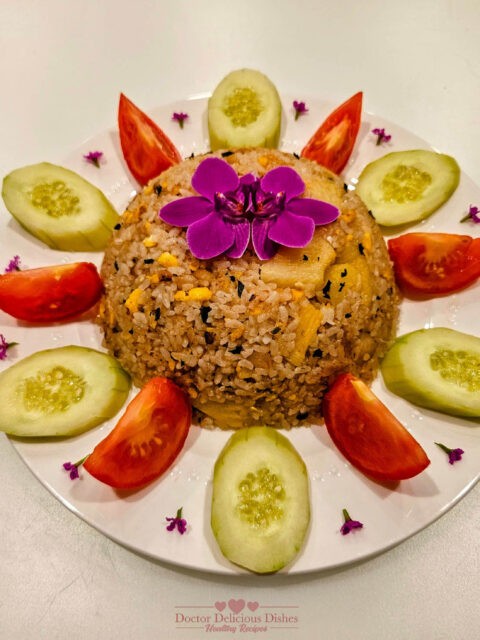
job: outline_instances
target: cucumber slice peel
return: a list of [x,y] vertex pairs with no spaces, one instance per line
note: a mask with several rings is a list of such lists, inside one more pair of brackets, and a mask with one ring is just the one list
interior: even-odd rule
[[246,147],[258,147],[277,148],[279,140],[281,121],[281,103],[277,90],[268,77],[258,71],[249,69],[240,69],[230,73],[219,83],[208,102],[208,126],[211,146],[212,150]]
[[280,569],[292,561],[302,547],[310,519],[309,484],[305,464],[289,440],[275,429],[266,427],[250,427],[236,431],[227,443],[216,462],[214,470],[211,523],[213,533],[224,556],[234,563],[257,573],[270,573]]
[[381,363],[381,370],[386,386],[394,393],[417,405],[452,415],[466,417],[480,417],[480,338],[446,328],[433,328],[414,331],[398,338]]
[[390,153],[368,164],[359,176],[356,191],[379,224],[385,226],[397,226],[419,221],[429,216],[449,199],[458,186],[460,177],[460,168],[453,157],[427,150],[409,150]]
[[99,251],[104,249],[111,236],[113,228],[118,222],[120,218],[111,204],[100,190],[74,172],[57,165],[44,162],[14,170],[3,179],[2,196],[6,206],[13,217],[30,233],[53,249],[65,251]]
[[130,377],[110,355],[86,347],[68,346],[36,352],[16,363],[0,374],[0,430],[10,435],[21,437],[47,437],[73,436],[84,432],[113,417],[126,401],[130,388]]

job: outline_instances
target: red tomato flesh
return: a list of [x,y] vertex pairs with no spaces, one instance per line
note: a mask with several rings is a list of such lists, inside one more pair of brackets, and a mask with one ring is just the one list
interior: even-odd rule
[[71,319],[83,313],[92,307],[101,297],[103,290],[103,284],[94,264],[86,262],[74,263],[26,270],[14,271],[0,276],[0,309],[17,319],[32,323],[46,323]]
[[134,489],[142,487],[153,481],[166,471],[178,456],[185,442],[191,422],[191,406],[187,396],[177,385],[167,378],[157,377],[150,380],[130,403],[118,423],[109,435],[97,445],[85,461],[84,466],[89,473],[100,481],[117,489]]
[[182,158],[179,152],[173,143],[163,131],[154,122],[123,94],[121,94],[119,103],[118,116],[118,122],[121,146],[125,160],[133,176],[142,186],[171,166],[180,162]]
[[307,143],[300,155],[314,161],[337,174],[341,173],[346,165],[351,154],[360,128],[362,107],[363,93],[358,92],[337,108],[330,114]]
[[424,470],[430,463],[425,451],[407,430],[372,392],[367,385],[350,373],[346,373],[339,376],[324,397],[322,408],[327,429],[334,443],[349,462],[368,477],[381,482],[392,482],[414,477]]
[[409,233],[388,241],[388,247],[391,258],[394,264],[395,275],[399,287],[406,296],[423,296],[431,297],[437,295],[446,294],[463,289],[471,284],[480,277],[480,238],[473,239],[471,236],[445,233]]

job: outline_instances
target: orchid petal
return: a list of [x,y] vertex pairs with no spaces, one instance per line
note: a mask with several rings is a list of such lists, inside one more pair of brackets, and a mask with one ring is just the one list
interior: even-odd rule
[[255,177],[252,173],[250,173],[243,175],[240,179],[240,184],[243,185],[251,185],[255,182],[256,178]]
[[159,213],[160,218],[169,224],[184,227],[192,224],[203,218],[213,211],[213,204],[205,198],[194,196],[180,198],[169,203],[162,208]]
[[261,219],[255,219],[252,223],[252,241],[255,252],[260,260],[267,260],[273,257],[278,249],[278,245],[271,240],[268,235],[269,229],[271,224],[271,220]]
[[193,187],[198,193],[212,201],[216,192],[225,193],[231,191],[235,191],[238,187],[240,182],[238,176],[233,168],[225,161],[218,158],[212,157],[204,160],[200,163],[192,177],[191,183]]
[[287,206],[288,211],[298,216],[306,216],[312,219],[316,225],[322,225],[330,223],[337,219],[340,213],[337,207],[327,202],[322,201],[310,198],[298,198],[290,201]]
[[286,201],[288,202],[292,198],[299,196],[305,191],[305,185],[302,179],[296,171],[290,167],[280,166],[282,167],[277,167],[268,172],[260,181],[260,185],[263,191],[276,194],[282,192],[286,193]]
[[231,226],[234,232],[234,241],[233,245],[226,255],[230,258],[236,259],[242,257],[246,250],[250,239],[250,223],[246,220],[232,225]]
[[189,247],[193,255],[199,259],[206,260],[215,257],[228,250],[233,245],[235,238],[235,234],[233,230],[233,225],[225,222],[217,211],[213,212],[189,226],[186,236]]
[[298,216],[285,209],[272,223],[268,232],[268,237],[273,241],[288,247],[304,247],[311,241],[315,228],[315,224],[312,218],[305,216]]

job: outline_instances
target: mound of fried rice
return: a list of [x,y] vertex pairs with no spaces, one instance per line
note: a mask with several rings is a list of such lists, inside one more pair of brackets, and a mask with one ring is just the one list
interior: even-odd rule
[[149,183],[128,205],[105,253],[101,274],[106,288],[99,315],[105,346],[131,375],[139,388],[154,376],[168,376],[187,392],[194,407],[197,424],[233,429],[258,424],[287,428],[321,421],[321,398],[338,373],[350,372],[369,383],[375,378],[379,363],[395,335],[398,313],[398,298],[388,254],[381,232],[359,198],[336,176],[315,163],[276,150],[254,149],[213,153],[229,162],[240,176],[251,172],[260,177],[275,166],[292,166],[307,185],[304,195],[327,201],[339,207],[341,215],[334,223],[316,228],[315,237],[327,242],[334,251],[334,259],[320,276],[321,280],[315,287],[302,281],[302,263],[321,258],[309,255],[309,248],[278,251],[291,257],[285,266],[286,278],[272,279],[271,269],[249,249],[240,260],[221,257],[206,261],[195,259],[186,242],[186,230],[166,224],[159,217],[160,208],[177,197],[197,195],[191,186],[191,177],[204,156],[192,157],[173,167]]

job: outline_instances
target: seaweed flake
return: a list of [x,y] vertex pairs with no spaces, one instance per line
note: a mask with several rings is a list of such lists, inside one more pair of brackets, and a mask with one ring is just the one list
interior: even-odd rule
[[238,297],[241,297],[245,286],[239,279],[237,282],[237,291]]
[[347,276],[348,272],[347,268],[346,268],[340,273],[342,274],[340,274],[342,278],[345,278]]
[[344,317],[347,319],[351,317],[352,315],[350,312],[348,313],[346,313]]
[[238,345],[234,347],[235,348],[228,351],[231,353],[237,355],[241,353],[242,349],[242,345]]
[[303,412],[301,412],[297,413],[296,418],[298,420],[303,420],[307,418],[309,414],[308,410]]
[[329,292],[332,284],[330,278],[325,285],[322,290],[323,296],[324,298],[329,299],[330,299],[330,295]]
[[204,323],[207,323],[209,314],[211,310],[211,307],[206,305],[202,306],[201,305],[200,312],[201,318]]
[[339,286],[338,292],[341,292],[345,286],[345,282],[341,282]]
[[345,183],[344,182],[343,187],[345,192],[349,191],[348,190],[348,185]]
[[195,156],[194,152],[192,152],[189,157],[191,159],[193,159]]
[[158,322],[159,319],[161,314],[161,311],[159,307],[158,307],[151,311],[151,315],[153,315],[154,316],[156,321]]
[[278,326],[277,326],[272,329],[271,333],[275,335],[276,334],[280,332],[281,330],[282,329]]
[[114,267],[117,272],[119,270],[119,266],[117,261],[115,259],[114,263]]
[[214,336],[211,332],[207,331],[205,331],[204,334],[205,343],[209,345],[213,344],[214,340]]
[[127,332],[131,335],[133,335],[134,331],[135,330],[131,329]]
[[308,255],[304,254],[303,256],[303,260],[306,261],[310,260],[309,259]]
[[244,381],[250,384],[252,384],[256,382],[255,378],[251,377],[248,377],[244,379]]
[[156,195],[160,195],[162,192],[162,186],[160,185],[156,185],[154,186],[154,190],[156,194]]
[[358,246],[359,253],[362,255],[364,255],[364,247],[362,243],[359,243]]
[[112,333],[114,333],[115,334],[120,332],[120,328],[119,328],[115,326],[115,327],[112,328]]
[[230,276],[229,277],[231,282],[235,282],[236,278],[236,277],[232,275]]
[[154,263],[154,259],[152,258],[147,258],[149,259],[144,259],[144,264],[152,264]]
[[121,223],[117,223],[114,227],[115,230],[117,230],[121,229]]
[[293,156],[298,159],[300,159],[300,155],[298,153],[294,152],[293,151]]
[[315,357],[320,358],[324,357],[323,356],[323,351],[320,349],[318,348],[314,350],[312,355]]
[[234,152],[230,150],[220,153],[223,158],[228,157],[234,154]]

